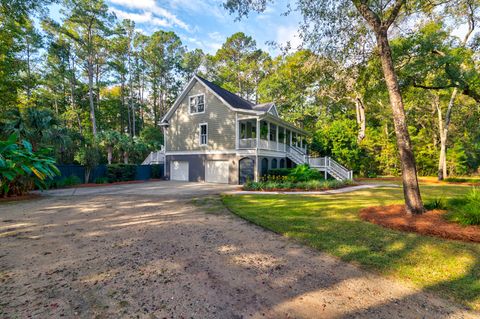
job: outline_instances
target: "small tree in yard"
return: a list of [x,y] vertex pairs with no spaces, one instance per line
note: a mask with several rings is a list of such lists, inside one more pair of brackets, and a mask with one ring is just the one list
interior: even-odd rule
[[117,132],[112,130],[108,130],[108,131],[101,132],[98,137],[99,142],[101,146],[105,147],[107,152],[107,158],[108,164],[112,164],[113,152],[114,148],[119,141],[120,139],[120,134]]
[[101,158],[99,148],[95,145],[91,146],[85,146],[80,149],[76,154],[75,158],[80,164],[84,166],[85,170],[85,183],[89,182],[91,172],[99,163]]
[[129,155],[133,152],[135,151],[135,146],[134,141],[132,137],[125,135],[121,135],[118,144],[118,148],[120,152],[123,156],[123,160],[124,164],[128,164],[129,162]]
[[[376,39],[376,46],[375,51],[380,57],[382,71],[389,95],[402,170],[403,189],[407,213],[412,214],[421,214],[425,211],[420,193],[414,155],[410,139],[400,87],[392,57],[392,53],[389,42],[389,31],[394,23],[398,23],[401,19],[420,12],[425,9],[430,10],[436,1],[404,0],[381,1],[375,0],[322,0],[316,1],[302,0],[297,2],[297,10],[303,15],[304,23],[301,29],[301,36],[312,48],[335,57],[343,55],[350,63],[354,62],[366,48],[368,49],[371,36]],[[267,3],[274,2],[267,0],[225,0],[224,6],[232,13],[238,13],[238,18],[245,16],[252,10],[263,12],[267,7]]]

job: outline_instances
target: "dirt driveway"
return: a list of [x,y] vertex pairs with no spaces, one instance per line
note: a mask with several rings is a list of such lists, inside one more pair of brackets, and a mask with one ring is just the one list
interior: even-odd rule
[[110,188],[82,190],[71,193],[57,192],[41,199],[0,204],[0,318],[7,318],[78,318],[348,318],[475,318],[476,314],[466,312],[449,302],[366,272],[329,256],[309,249],[251,224],[225,211],[216,195],[224,186],[207,186],[213,189],[201,191],[200,184],[169,183],[156,185],[149,183]]

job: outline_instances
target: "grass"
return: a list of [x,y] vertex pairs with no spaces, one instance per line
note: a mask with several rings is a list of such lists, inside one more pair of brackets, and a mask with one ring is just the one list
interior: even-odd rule
[[447,218],[452,221],[457,222],[463,225],[480,225],[480,189],[476,188],[472,188],[469,193],[462,197],[453,198],[448,201],[447,206],[449,213],[447,214]]
[[[275,232],[300,241],[312,247],[339,257],[345,261],[355,263],[367,269],[408,282],[422,289],[435,292],[442,296],[451,298],[476,310],[480,310],[480,244],[447,240],[392,230],[362,221],[358,216],[358,212],[361,208],[378,205],[402,203],[402,188],[384,188],[364,190],[343,194],[316,196],[278,195],[236,195],[223,197],[224,204],[234,213],[252,222]],[[447,199],[466,194],[470,188],[463,186],[439,185],[422,185],[422,194],[426,201],[441,197]]]

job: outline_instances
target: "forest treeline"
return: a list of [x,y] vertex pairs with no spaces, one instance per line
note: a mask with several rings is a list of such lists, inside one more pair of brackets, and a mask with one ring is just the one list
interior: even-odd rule
[[[259,48],[253,37],[240,32],[229,36],[215,54],[206,54],[200,49],[190,50],[173,31],[159,30],[147,35],[136,31],[134,21],[117,19],[102,0],[61,0],[60,21],[51,20],[47,11],[49,1],[18,0],[1,2],[0,19],[0,112],[2,140],[13,133],[31,142],[33,149],[51,147],[58,163],[86,162],[89,148],[99,147],[100,162],[141,162],[150,151],[159,149],[164,140],[157,125],[188,80],[196,73],[255,103],[274,101],[284,119],[310,131],[309,152],[333,157],[361,176],[399,175],[401,166],[399,160],[389,98],[376,50],[360,52],[354,61],[335,59],[308,49],[290,50],[275,56]],[[475,28],[478,23],[478,2],[472,1],[472,7],[450,13],[452,19],[439,18],[434,13],[418,21],[411,31],[397,34],[391,41],[393,57],[405,105],[408,127],[420,175],[462,175],[478,173],[480,162],[480,96],[479,55],[480,39]],[[456,30],[461,24],[465,30],[460,36]]]

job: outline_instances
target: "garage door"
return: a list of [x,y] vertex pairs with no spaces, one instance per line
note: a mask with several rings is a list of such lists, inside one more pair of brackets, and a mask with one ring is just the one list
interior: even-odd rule
[[186,161],[171,161],[170,168],[170,172],[171,180],[180,181],[189,181],[189,163]]
[[229,177],[229,162],[227,161],[206,161],[205,174],[205,180],[206,182],[217,183],[228,183]]

